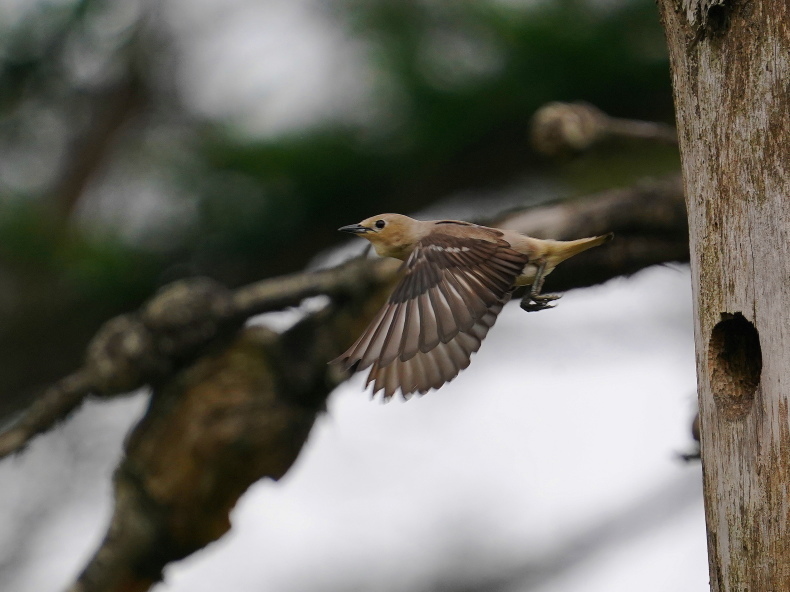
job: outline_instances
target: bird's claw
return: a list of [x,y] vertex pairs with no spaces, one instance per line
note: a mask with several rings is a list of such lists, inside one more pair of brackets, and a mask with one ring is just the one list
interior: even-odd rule
[[535,295],[527,294],[522,300],[520,304],[522,309],[528,312],[534,312],[552,308],[553,308],[557,305],[550,303],[560,298],[561,294],[551,294]]
[[524,310],[528,312],[535,312],[543,310],[550,309],[555,307],[555,305],[542,302],[530,301],[522,301],[520,306]]

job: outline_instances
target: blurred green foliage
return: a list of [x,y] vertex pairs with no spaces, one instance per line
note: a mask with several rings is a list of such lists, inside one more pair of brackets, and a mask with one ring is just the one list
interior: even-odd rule
[[[381,211],[410,211],[450,193],[501,186],[552,167],[554,175],[563,173],[530,152],[526,139],[531,114],[541,105],[552,100],[586,100],[617,116],[672,121],[671,96],[663,36],[653,3],[632,1],[596,4],[574,0],[533,3],[532,9],[478,1],[415,2],[398,0],[348,1],[335,5],[339,24],[367,43],[369,57],[389,92],[379,98],[392,119],[377,122],[385,132],[378,134],[329,124],[308,133],[265,141],[243,143],[214,125],[203,137],[198,151],[215,183],[192,175],[193,191],[201,200],[200,228],[219,238],[212,246],[234,257],[247,251],[276,259],[260,265],[262,273],[304,263],[317,249],[332,241],[335,227]],[[640,173],[650,172],[650,167],[634,166],[632,147],[609,151],[596,168],[605,177],[606,164]],[[674,149],[647,149],[659,162],[656,173],[678,165]],[[296,238],[310,245],[295,248]],[[482,64],[465,67],[463,59]],[[609,180],[625,183],[622,174]]]
[[[380,211],[412,212],[444,196],[513,185],[536,175],[557,180],[579,192],[632,181],[639,175],[663,172],[678,165],[674,149],[614,145],[567,163],[549,163],[533,154],[526,141],[531,114],[545,102],[586,100],[614,116],[672,121],[671,91],[663,37],[654,3],[646,0],[486,0],[337,0],[321,5],[326,17],[363,48],[372,73],[377,115],[368,123],[351,124],[334,121],[264,140],[241,135],[233,125],[192,114],[180,98],[175,34],[148,3],[114,0],[35,2],[0,25],[0,148],[5,156],[0,172],[0,344],[14,356],[0,356],[0,384],[12,394],[65,373],[77,363],[85,340],[107,316],[133,308],[162,282],[184,274],[207,274],[233,285],[300,268],[322,249],[341,240],[334,229]],[[113,236],[113,226],[79,223],[80,216],[98,209],[95,185],[106,172],[133,162],[136,183],[156,179],[162,193],[176,196],[184,207],[176,230],[154,206],[140,231]],[[124,81],[132,80],[138,101],[112,101]],[[76,194],[63,197],[74,169],[83,172]],[[0,413],[21,406],[12,396]],[[127,111],[112,120],[116,103]],[[102,31],[108,22],[115,22],[112,36]],[[136,199],[132,181],[124,199]]]

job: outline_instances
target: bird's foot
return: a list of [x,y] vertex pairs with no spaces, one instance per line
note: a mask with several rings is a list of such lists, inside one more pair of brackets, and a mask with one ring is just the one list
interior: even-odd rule
[[522,309],[528,312],[534,312],[552,308],[555,306],[552,302],[560,298],[562,294],[546,294],[536,295],[526,294],[520,304]]

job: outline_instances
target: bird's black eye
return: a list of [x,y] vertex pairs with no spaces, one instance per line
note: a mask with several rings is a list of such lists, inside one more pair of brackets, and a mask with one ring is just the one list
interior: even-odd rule
[[384,220],[379,220],[375,222],[375,227],[379,229],[382,229],[385,225],[386,224]]

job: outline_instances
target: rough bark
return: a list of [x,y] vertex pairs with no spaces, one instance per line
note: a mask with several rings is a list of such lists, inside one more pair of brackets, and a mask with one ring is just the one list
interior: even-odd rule
[[790,155],[790,6],[787,2],[707,0],[659,0],[668,41],[689,220],[691,264],[695,306],[695,331],[700,407],[702,453],[711,585],[713,591],[777,591],[790,589],[790,426],[788,422],[790,371]]

